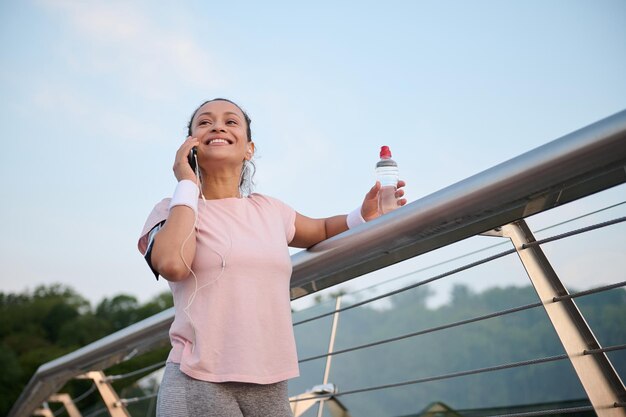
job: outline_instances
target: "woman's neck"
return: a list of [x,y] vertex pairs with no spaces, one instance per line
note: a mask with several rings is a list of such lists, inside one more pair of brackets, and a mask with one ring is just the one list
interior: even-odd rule
[[203,173],[202,180],[202,194],[204,198],[208,200],[230,198],[241,198],[241,195],[239,187],[240,181],[240,173],[234,173],[218,175]]
[[241,194],[238,188],[236,192],[228,190],[218,190],[211,188],[203,187],[202,196],[207,200],[213,200],[229,198],[241,198]]

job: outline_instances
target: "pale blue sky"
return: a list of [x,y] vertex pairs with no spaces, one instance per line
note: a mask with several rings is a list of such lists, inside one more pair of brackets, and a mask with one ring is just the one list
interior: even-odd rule
[[174,153],[184,137],[188,115],[205,99],[221,96],[235,100],[250,114],[257,151],[257,191],[279,197],[307,216],[325,216],[351,211],[371,185],[379,146],[389,145],[406,181],[409,200],[414,200],[616,112],[626,108],[626,1],[394,1],[309,2],[304,6],[295,2],[89,1],[0,1],[0,136],[2,143],[0,162],[3,225],[0,240],[0,291],[20,291],[42,283],[65,282],[93,301],[122,292],[134,294],[142,301],[167,288],[164,282],[155,283],[136,248],[136,237],[154,203],[171,193],[175,184],[171,169]]

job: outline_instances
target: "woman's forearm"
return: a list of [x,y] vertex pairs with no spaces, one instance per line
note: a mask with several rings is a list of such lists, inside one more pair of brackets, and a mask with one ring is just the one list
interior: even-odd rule
[[190,272],[190,268],[195,256],[196,246],[195,215],[194,211],[190,208],[186,206],[176,206],[171,208],[169,216],[162,229],[155,235],[154,244],[152,251],[152,264],[159,274],[169,281],[179,281],[188,277]]

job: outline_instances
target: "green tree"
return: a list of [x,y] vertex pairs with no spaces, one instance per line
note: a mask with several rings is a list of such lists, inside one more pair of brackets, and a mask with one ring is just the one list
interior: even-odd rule
[[[0,415],[5,415],[39,366],[58,357],[68,353],[172,306],[172,298],[169,292],[158,295],[141,306],[134,296],[121,294],[102,301],[93,312],[88,302],[71,288],[60,284],[55,284],[48,286],[39,286],[31,292],[27,291],[19,294],[0,293],[0,369],[4,370],[0,377]],[[110,372],[122,373],[149,365],[166,358],[168,347],[164,346],[130,361],[116,369],[111,367]],[[71,381],[62,389],[74,396],[79,395],[87,389],[89,385],[82,381]],[[132,384],[134,379],[117,383],[120,388]],[[92,398],[85,401],[82,405],[87,406],[96,399]]]
[[21,391],[20,385],[15,382],[22,380],[22,369],[17,356],[12,349],[3,344],[0,344],[0,369],[3,369],[0,373],[0,391],[3,395],[0,395],[0,413],[4,414],[11,406],[14,399],[18,397]]
[[110,298],[106,298],[96,306],[95,315],[99,318],[108,322],[112,327],[112,329],[116,331],[124,328],[135,322],[139,321],[138,308],[139,310],[139,304],[135,296],[121,294]]

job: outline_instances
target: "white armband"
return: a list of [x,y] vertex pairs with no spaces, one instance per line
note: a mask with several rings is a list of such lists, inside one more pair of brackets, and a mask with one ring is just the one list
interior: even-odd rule
[[189,180],[181,180],[176,187],[169,206],[169,210],[176,206],[183,205],[189,207],[197,214],[198,210],[198,206],[199,188],[193,181]]
[[366,222],[361,213],[361,206],[360,206],[354,210],[347,215],[346,222],[349,229],[353,228],[361,224]]

